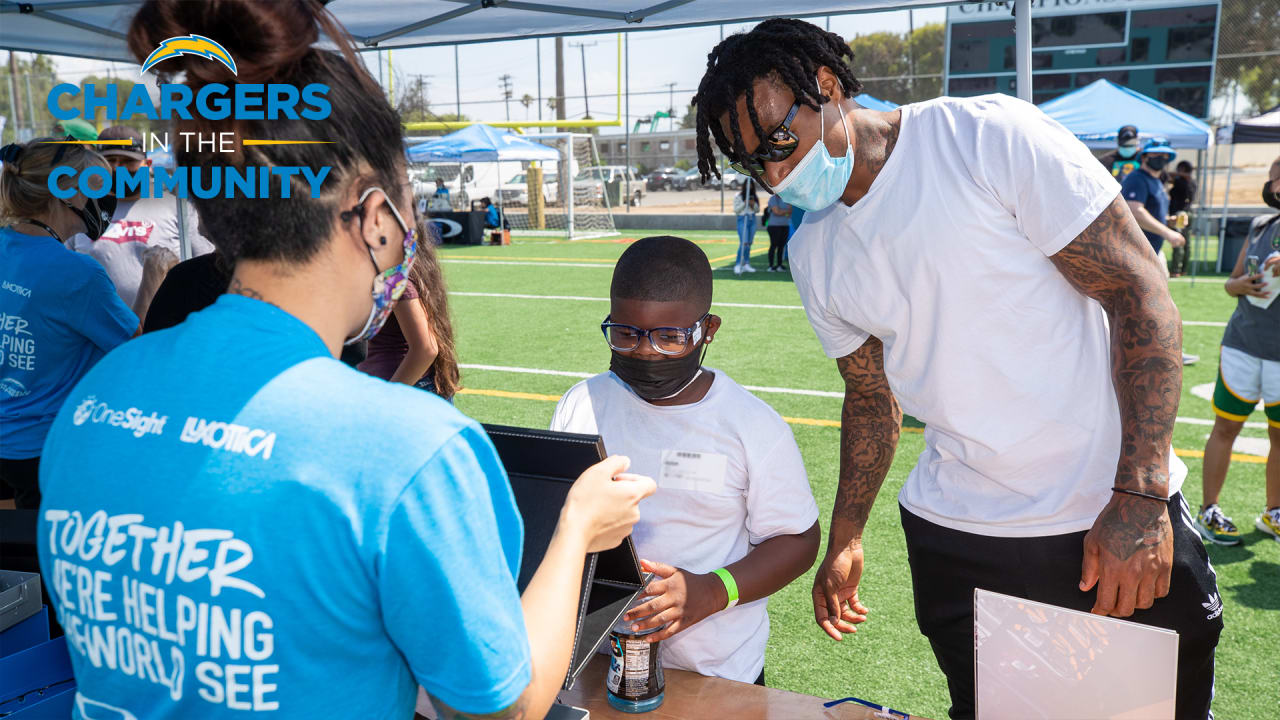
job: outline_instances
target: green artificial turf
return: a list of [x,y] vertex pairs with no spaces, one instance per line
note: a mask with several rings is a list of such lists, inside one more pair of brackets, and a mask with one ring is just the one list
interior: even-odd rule
[[[517,237],[510,247],[447,247],[441,248],[462,363],[585,373],[605,371],[610,355],[597,326],[605,316],[612,263],[631,239],[662,232],[626,232],[618,238],[572,242]],[[891,470],[865,533],[866,567],[860,596],[873,612],[858,634],[836,644],[819,631],[814,622],[810,594],[812,570],[770,601],[772,628],[765,668],[770,686],[832,698],[854,695],[937,720],[944,718],[948,704],[944,679],[915,624],[910,576],[894,498],[924,445],[917,428],[904,432]],[[1253,521],[1264,504],[1264,464],[1238,461],[1233,463],[1220,503],[1242,529],[1245,544],[1234,548],[1209,547],[1225,606],[1226,628],[1218,649],[1215,716],[1221,720],[1273,717],[1280,692],[1280,663],[1275,655],[1280,625],[1280,544],[1254,530]],[[733,232],[672,232],[698,242],[716,265],[715,302],[788,306],[779,308],[714,307],[724,323],[705,361],[745,385],[839,392],[843,388],[833,363],[825,358],[806,320],[789,274],[764,273],[765,258],[755,257],[758,273],[736,277],[729,271],[738,244]],[[540,427],[548,425],[557,397],[578,380],[572,377],[464,368],[459,408],[481,421]],[[830,426],[792,423],[825,527],[835,491],[838,462],[838,429]],[[1185,326],[1185,350],[1201,356],[1200,362],[1185,369],[1180,417],[1212,420],[1209,402],[1191,393],[1193,387],[1214,383],[1221,326]],[[1171,291],[1185,321],[1226,322],[1236,303],[1222,292],[1222,277],[1171,281]],[[760,392],[783,417],[831,423],[839,419],[839,398]],[[1201,499],[1199,454],[1210,427],[1178,422],[1173,441],[1191,471],[1184,492],[1194,511]],[[585,299],[537,299],[488,295],[566,296]],[[763,231],[752,249],[759,255],[769,246]],[[1245,429],[1245,437],[1266,438],[1265,429]]]

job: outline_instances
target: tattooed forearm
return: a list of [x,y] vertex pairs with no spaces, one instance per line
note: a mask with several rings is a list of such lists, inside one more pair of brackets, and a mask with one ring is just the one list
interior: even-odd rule
[[[1121,450],[1115,486],[1166,497],[1168,490],[1168,453],[1181,391],[1182,371],[1181,358],[1182,336],[1181,321],[1156,258],[1124,201],[1119,197],[1076,239],[1051,258],[1056,267],[1082,293],[1097,300],[1107,312],[1111,327],[1113,380],[1121,414]],[[1133,497],[1134,516],[1163,510],[1158,502]]]
[[892,393],[883,369],[883,346],[875,337],[868,339],[857,351],[836,361],[846,384],[846,392],[841,421],[841,457],[838,489],[833,510],[833,532],[838,519],[851,523],[855,535],[860,535],[866,523],[876,496],[892,462],[900,432],[901,412]]

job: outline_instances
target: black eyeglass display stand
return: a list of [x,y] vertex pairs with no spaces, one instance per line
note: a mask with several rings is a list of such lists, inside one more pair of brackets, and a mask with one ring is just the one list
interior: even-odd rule
[[[507,471],[524,525],[525,534],[518,588],[523,591],[545,555],[570,487],[583,471],[606,457],[603,440],[599,436],[574,434],[494,425],[484,425]],[[584,567],[571,664],[562,689],[569,690],[633,599],[641,592],[651,576],[642,572],[632,540],[629,536],[616,548],[588,555]],[[547,716],[547,720],[574,720],[588,717],[584,709],[556,704]]]

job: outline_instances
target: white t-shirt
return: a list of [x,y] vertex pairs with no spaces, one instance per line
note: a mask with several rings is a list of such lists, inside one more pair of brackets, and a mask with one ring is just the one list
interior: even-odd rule
[[[113,215],[112,223],[98,240],[92,241],[83,232],[74,236],[71,243],[74,250],[91,255],[103,266],[125,304],[132,307],[141,282],[144,263],[144,255],[149,248],[158,247],[170,250],[176,258],[181,259],[180,243],[177,219],[177,200],[170,195],[157,198],[143,198],[133,201],[120,201]],[[213,245],[198,232],[198,216],[191,203],[186,203],[186,231],[191,243],[193,257],[213,252]]]
[[[798,448],[789,427],[775,411],[720,371],[714,371],[714,380],[705,397],[695,404],[657,407],[642,400],[610,371],[575,384],[560,400],[551,424],[553,430],[602,435],[608,452],[630,457],[631,471],[657,479],[658,491],[640,503],[641,518],[632,535],[640,557],[698,573],[709,572],[742,559],[759,543],[778,535],[802,533],[813,525],[818,515]],[[663,666],[752,683],[762,671],[769,627],[766,598],[718,612],[661,644]]]
[[[1078,236],[1119,194],[1119,185],[1074,136],[1030,104],[1002,95],[942,99],[904,106],[897,145],[866,195],[851,207],[842,203],[808,214],[789,246],[792,271],[807,313],[828,357],[848,356],[871,335],[883,341],[887,379],[904,412],[924,421],[926,446],[898,498],[909,511],[942,526],[987,536],[1018,537],[1061,534],[1089,529],[1112,494],[1121,437],[1119,408],[1112,380],[1108,321],[1100,304],[1076,291],[1048,259]],[[1187,467],[1171,453],[1170,493],[1180,489]]]

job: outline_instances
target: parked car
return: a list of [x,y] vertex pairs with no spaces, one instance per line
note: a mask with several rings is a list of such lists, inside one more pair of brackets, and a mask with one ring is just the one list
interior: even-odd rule
[[643,195],[643,182],[632,172],[621,164],[588,168],[579,173],[574,179],[572,184],[575,202],[605,204],[605,185],[617,180],[624,184],[620,191],[625,193],[628,179],[632,194],[626,200],[633,205],[639,205]]
[[[514,176],[508,181],[501,185],[499,191],[495,192],[494,198],[495,202],[500,194],[502,204],[516,206],[528,204],[527,173],[522,172]],[[549,204],[557,199],[558,189],[555,183],[555,173],[544,174],[542,189],[544,203]]]
[[646,176],[645,181],[645,189],[649,191],[673,190],[677,179],[682,176],[683,171],[673,167],[665,167],[653,171]]
[[702,188],[701,174],[697,167],[686,171],[683,171],[673,179],[672,188],[676,190],[694,190]]
[[722,183],[729,189],[736,190],[741,188],[746,180],[745,176],[731,169],[725,168],[720,179],[713,175],[709,178],[705,186],[710,188],[719,189]]

